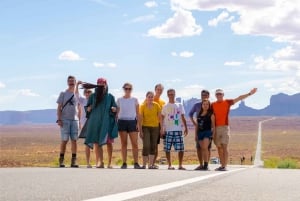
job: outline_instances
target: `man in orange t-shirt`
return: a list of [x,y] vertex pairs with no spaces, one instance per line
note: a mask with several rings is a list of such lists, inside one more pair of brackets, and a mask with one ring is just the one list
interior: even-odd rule
[[227,171],[226,167],[228,163],[228,147],[230,135],[229,132],[229,117],[230,107],[237,102],[246,98],[256,93],[257,89],[258,88],[254,88],[248,93],[240,96],[234,99],[224,99],[224,93],[222,89],[217,89],[215,94],[217,99],[217,101],[211,104],[215,115],[216,132],[214,132],[214,134],[213,138],[214,142],[217,147],[219,156],[221,162],[221,166],[215,170],[220,171]]

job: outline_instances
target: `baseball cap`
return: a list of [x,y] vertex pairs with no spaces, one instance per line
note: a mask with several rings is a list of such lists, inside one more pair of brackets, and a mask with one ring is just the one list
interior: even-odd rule
[[97,80],[97,84],[107,84],[107,82],[105,78],[98,78]]
[[224,91],[221,89],[217,89],[215,93],[216,94],[224,94]]

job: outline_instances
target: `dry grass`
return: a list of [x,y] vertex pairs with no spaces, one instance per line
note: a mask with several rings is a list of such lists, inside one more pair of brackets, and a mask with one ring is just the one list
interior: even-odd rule
[[[57,160],[59,153],[60,136],[58,127],[55,125],[23,125],[21,126],[0,126],[0,167],[44,166],[53,166],[57,165]],[[263,140],[264,158],[277,156],[294,158],[300,161],[300,132],[300,118],[278,118],[277,120],[266,123],[263,129]],[[256,146],[257,134],[257,127],[258,121],[267,118],[261,117],[235,117],[231,119],[231,139],[229,147],[230,153],[230,160],[232,164],[240,164],[240,157],[245,156],[246,160],[245,164],[251,164],[250,157],[254,155]],[[184,160],[185,164],[197,163],[194,138],[194,129],[190,127],[190,133],[185,139],[185,146],[186,150]],[[121,163],[120,146],[120,140],[116,139],[114,145],[113,161],[116,165]],[[78,156],[80,164],[85,164],[85,158],[83,141],[81,138],[78,143]],[[70,144],[68,144],[66,158],[68,165],[70,158]],[[162,142],[159,148],[159,156],[164,157]],[[128,163],[132,161],[131,149],[128,152]],[[212,157],[218,156],[214,145],[212,151]],[[177,159],[176,154],[173,152],[172,157],[176,164]],[[139,140],[140,148],[142,148],[141,140]],[[94,155],[92,152],[92,161],[94,161]]]

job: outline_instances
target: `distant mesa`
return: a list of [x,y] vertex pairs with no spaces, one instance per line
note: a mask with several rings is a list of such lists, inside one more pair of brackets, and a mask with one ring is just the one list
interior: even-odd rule
[[[234,109],[231,110],[230,115],[233,116],[300,116],[300,93],[298,93],[293,95],[289,95],[281,93],[276,95],[271,96],[270,100],[270,104],[265,108],[261,109],[254,109],[250,107],[246,106],[244,101],[241,101],[238,108]],[[198,99],[193,98],[188,100],[184,101],[184,107],[187,114],[195,103],[201,101]]]
[[[230,113],[231,116],[300,116],[300,93],[295,94],[291,95],[281,93],[276,95],[271,96],[270,100],[270,104],[265,108],[261,109],[254,109],[245,105],[245,102],[242,101],[237,109],[232,109]],[[21,111],[0,111],[0,125],[7,125],[30,124],[50,124],[55,123],[56,119],[56,109],[47,109],[43,110]],[[194,104],[201,100],[194,98],[182,101],[187,115]],[[181,102],[180,98],[177,101]]]

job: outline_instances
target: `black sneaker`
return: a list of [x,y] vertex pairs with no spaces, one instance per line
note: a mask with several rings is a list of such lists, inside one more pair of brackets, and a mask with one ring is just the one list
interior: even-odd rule
[[214,170],[218,171],[227,171],[226,167],[220,167]]
[[71,166],[69,166],[73,168],[77,168],[80,166],[76,163],[76,159],[77,158],[73,157],[71,159]]
[[134,169],[142,169],[142,168],[138,163],[134,163]]
[[227,168],[226,167],[222,167],[219,171],[227,171]]
[[64,168],[65,167],[64,162],[64,158],[60,157],[59,160],[59,166],[60,168]]
[[121,167],[121,169],[127,169],[127,163],[123,163]]

